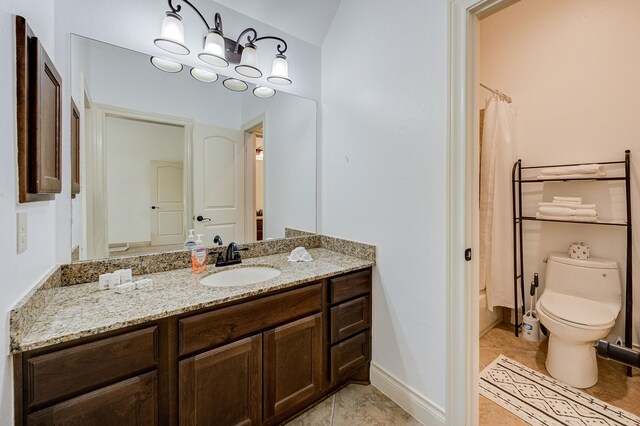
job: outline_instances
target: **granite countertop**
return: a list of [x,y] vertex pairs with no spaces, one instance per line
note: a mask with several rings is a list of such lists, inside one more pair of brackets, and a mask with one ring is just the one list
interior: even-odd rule
[[[241,265],[219,268],[209,265],[206,273],[192,275],[190,268],[137,276],[133,279],[153,278],[153,287],[119,294],[112,290],[100,291],[96,282],[56,288],[50,300],[23,338],[12,342],[11,353],[17,353],[100,333],[221,304],[257,295],[372,266],[375,262],[354,257],[323,248],[309,249],[314,261],[293,263],[287,261],[288,253],[245,259]],[[214,272],[248,265],[272,266],[281,270],[282,274],[268,281],[240,287],[210,287],[200,284],[199,280]]]

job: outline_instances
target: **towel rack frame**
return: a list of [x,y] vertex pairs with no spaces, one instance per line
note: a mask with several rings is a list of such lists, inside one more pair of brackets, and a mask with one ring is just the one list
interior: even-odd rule
[[[632,237],[630,162],[630,150],[626,150],[624,161],[596,162],[602,165],[624,165],[624,176],[620,177],[579,178],[559,179],[522,179],[522,170],[588,165],[593,163],[585,163],[532,166],[523,167],[521,158],[516,161],[512,170],[512,202],[513,224],[514,302],[515,318],[514,331],[516,338],[519,334],[522,324],[519,320],[520,314],[524,315],[526,311],[525,302],[524,246],[523,241],[524,234],[523,227],[523,222],[529,221],[550,222],[558,222],[579,225],[622,226],[626,227],[626,272],[625,295],[624,339],[626,348],[632,348],[633,300],[632,253],[633,242]],[[626,222],[573,222],[558,220],[539,219],[529,216],[524,216],[522,212],[522,184],[553,182],[581,182],[597,181],[624,181],[626,197]],[[632,368],[627,366],[627,376],[632,377]]]

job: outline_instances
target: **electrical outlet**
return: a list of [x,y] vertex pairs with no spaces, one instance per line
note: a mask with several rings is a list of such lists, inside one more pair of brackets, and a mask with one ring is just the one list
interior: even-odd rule
[[27,248],[27,212],[17,212],[17,253],[23,253]]

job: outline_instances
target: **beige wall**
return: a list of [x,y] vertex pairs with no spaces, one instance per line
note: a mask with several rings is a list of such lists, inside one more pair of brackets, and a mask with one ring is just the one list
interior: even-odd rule
[[[516,108],[515,137],[518,158],[526,165],[622,160],[626,147],[632,150],[632,206],[635,222],[640,223],[640,200],[638,168],[640,161],[640,28],[637,21],[640,11],[640,2],[635,0],[524,0],[480,22],[480,80],[512,97]],[[534,224],[527,224],[525,241],[527,284],[533,272],[544,272],[543,258],[551,251],[564,251],[571,240],[589,241],[594,256],[615,258],[623,268],[625,264],[625,234],[622,228],[559,224]],[[620,184],[595,183],[567,184],[549,184],[544,187],[530,188],[525,203],[525,213],[535,213],[538,200],[548,200],[554,195],[581,195],[589,202],[597,202],[602,219],[624,219],[624,191]],[[640,234],[637,230],[634,242],[634,281],[640,283]],[[640,286],[636,285],[635,307],[640,306]],[[622,334],[620,315],[616,332]],[[640,324],[640,315],[636,315],[635,324]],[[481,90],[482,98],[488,96],[488,92]]]

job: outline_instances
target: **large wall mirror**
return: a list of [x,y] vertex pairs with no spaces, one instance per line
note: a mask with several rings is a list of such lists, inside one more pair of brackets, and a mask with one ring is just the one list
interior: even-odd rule
[[225,242],[246,242],[285,237],[285,228],[316,232],[316,102],[279,91],[269,99],[249,81],[247,90],[240,92],[229,90],[222,83],[227,78],[221,75],[213,82],[200,81],[214,79],[213,75],[196,71],[187,66],[166,73],[155,67],[148,55],[79,36],[71,35],[72,96],[80,114],[80,147],[82,192],[72,200],[72,258],[80,260],[182,249],[189,228],[202,235],[206,245],[212,245],[214,236],[219,234]]

